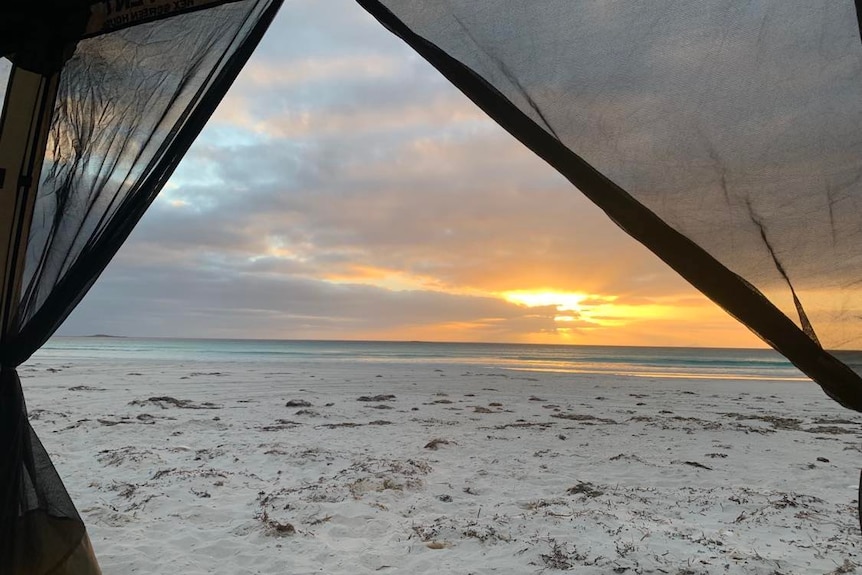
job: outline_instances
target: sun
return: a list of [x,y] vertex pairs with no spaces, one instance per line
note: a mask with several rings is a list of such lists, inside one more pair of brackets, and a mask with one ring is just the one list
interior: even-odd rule
[[585,328],[591,324],[595,327],[618,325],[620,320],[615,317],[612,311],[615,297],[577,292],[568,292],[553,290],[514,290],[500,294],[506,301],[528,307],[554,307],[557,313],[554,317],[555,323],[559,324],[558,330],[567,331],[568,326],[577,322]]
[[571,312],[580,313],[583,311],[581,307],[581,302],[590,298],[590,295],[582,293],[563,292],[550,290],[550,291],[517,290],[505,292],[501,295],[509,302],[529,307],[535,307],[554,306],[559,312]]
[[580,328],[619,327],[635,321],[652,318],[668,317],[673,315],[673,310],[666,305],[648,304],[635,305],[619,304],[618,296],[593,294],[543,289],[541,290],[520,290],[508,291],[500,294],[506,301],[528,307],[554,307],[557,313],[554,318],[558,331],[566,331],[576,324]]

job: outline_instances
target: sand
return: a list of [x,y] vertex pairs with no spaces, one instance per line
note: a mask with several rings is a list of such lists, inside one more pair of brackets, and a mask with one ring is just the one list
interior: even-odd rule
[[521,372],[438,364],[241,364],[77,361],[61,365],[32,360],[20,369],[33,425],[51,455],[86,524],[105,573],[251,574],[256,573],[473,573],[547,573],[567,569],[578,573],[775,574],[862,572],[856,489],[862,458],[862,417],[833,403],[811,382],[703,381]]

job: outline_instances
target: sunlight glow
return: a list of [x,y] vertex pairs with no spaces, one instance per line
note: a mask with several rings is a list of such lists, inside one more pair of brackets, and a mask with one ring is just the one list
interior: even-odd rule
[[558,313],[554,316],[555,323],[560,324],[556,331],[561,335],[572,331],[577,323],[577,328],[586,329],[601,327],[619,327],[642,319],[679,317],[679,312],[674,306],[647,301],[637,305],[618,303],[619,297],[614,296],[544,290],[535,291],[519,290],[500,294],[509,302],[528,307],[554,307]]
[[580,302],[592,297],[599,297],[581,293],[572,293],[552,291],[536,291],[519,290],[506,292],[502,294],[505,299],[510,302],[529,307],[554,306],[559,311],[564,311],[581,312]]

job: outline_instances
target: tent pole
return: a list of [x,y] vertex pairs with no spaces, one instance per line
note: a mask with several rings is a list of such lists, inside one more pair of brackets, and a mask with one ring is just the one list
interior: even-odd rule
[[45,75],[14,66],[10,74],[0,124],[0,344],[7,343],[14,333],[18,303],[26,256],[27,242],[52,115],[59,82],[59,72]]

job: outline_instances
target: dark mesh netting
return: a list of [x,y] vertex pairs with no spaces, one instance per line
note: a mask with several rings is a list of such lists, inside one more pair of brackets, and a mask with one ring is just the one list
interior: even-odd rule
[[786,356],[844,405],[862,411],[862,380],[824,350],[862,350],[862,77],[862,43],[853,1],[813,2],[778,0],[751,2],[587,2],[564,0],[525,3],[515,0],[359,1],[366,9],[419,52],[504,127],[559,170],[622,227],[700,289]]
[[[4,83],[3,116],[0,125],[0,264],[0,288],[0,441],[3,463],[0,473],[0,573],[99,573],[82,522],[46,452],[28,422],[20,381],[14,368],[27,358],[50,336],[95,281],[164,184],[244,64],[280,5],[279,0],[210,1],[180,3],[155,1],[145,10],[137,3],[106,1],[58,2],[54,21],[42,22],[43,43],[30,37],[0,45],[8,58],[0,68],[0,81]],[[6,23],[40,19],[24,4],[12,4]],[[5,39],[15,32],[4,29],[0,12],[0,30]]]
[[[358,0],[360,4],[428,60],[494,119],[564,175],[626,231],[782,353],[844,405],[862,411],[862,379],[835,356],[858,366],[862,344],[862,173],[862,48],[855,4],[848,0],[679,1],[623,2],[480,0]],[[53,332],[88,290],[158,193],[254,48],[282,1],[278,0],[149,0],[145,2],[114,0],[7,0],[0,5],[0,83],[3,95],[0,123],[0,483],[0,573],[99,573],[85,530],[47,454],[29,424],[16,366],[28,358]]]
[[[96,279],[86,271],[93,263],[102,268],[110,258],[103,245],[113,245],[117,249],[160,190],[221,97],[239,67],[232,59],[271,2],[248,1],[223,5],[130,28],[79,42],[73,57],[65,64],[60,82],[28,244],[19,318],[26,330],[44,332],[46,323],[57,325],[66,316],[58,310],[69,310],[83,295],[81,288]],[[75,289],[66,289],[64,284],[73,284]]]

